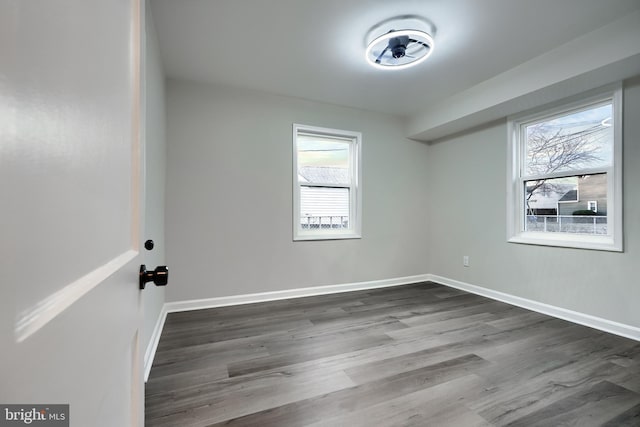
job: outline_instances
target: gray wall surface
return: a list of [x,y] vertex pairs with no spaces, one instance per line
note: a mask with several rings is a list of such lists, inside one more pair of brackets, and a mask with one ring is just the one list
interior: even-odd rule
[[[166,176],[165,93],[164,83],[165,78],[160,59],[159,47],[150,10],[147,6],[146,13],[146,28],[145,89],[146,115],[145,132],[146,136],[145,155],[145,238],[154,240],[155,246],[153,250],[149,252],[142,248],[142,257],[149,270],[165,263],[165,180]],[[165,289],[149,284],[142,293],[143,305],[142,352],[146,351],[148,346],[156,323],[165,300]]]
[[[624,99],[624,253],[536,246],[510,243],[506,243],[506,158],[507,136],[506,121],[437,142],[429,147],[428,168],[429,195],[432,201],[429,212],[429,272],[438,275],[509,294],[639,327],[640,323],[640,288],[638,284],[638,261],[640,257],[640,170],[637,166],[640,161],[640,121],[636,120],[640,112],[640,78],[625,82]],[[463,255],[470,255],[470,268],[462,267]]]
[[[297,99],[180,81],[167,80],[167,128],[168,150],[167,193],[167,256],[172,276],[167,291],[168,302],[393,278],[427,273],[427,211],[429,199],[424,187],[427,180],[428,145],[404,139],[402,122],[390,116]],[[293,123],[363,132],[363,239],[292,242],[292,127]]]
[[[635,184],[640,182],[640,171],[635,166],[640,159],[640,123],[634,119],[640,110],[640,77],[624,83],[624,211],[625,252],[619,253],[506,243],[506,119],[428,145],[404,139],[401,121],[388,116],[290,98],[173,80],[168,81],[168,170],[167,235],[168,256],[172,269],[172,285],[168,289],[168,302],[383,279],[429,273],[521,297],[634,326],[640,326],[640,289],[635,285],[640,248],[640,198]],[[292,242],[291,133],[292,122],[363,132],[363,240]],[[462,266],[462,256],[470,255],[471,267]]]

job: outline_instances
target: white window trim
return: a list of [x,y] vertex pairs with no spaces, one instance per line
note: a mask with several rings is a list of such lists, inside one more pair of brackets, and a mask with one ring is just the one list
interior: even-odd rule
[[[622,175],[623,161],[622,157],[623,141],[622,127],[623,115],[623,92],[621,83],[617,83],[555,105],[508,118],[507,157],[507,241],[513,243],[623,252],[623,206]],[[569,233],[549,233],[524,231],[524,185],[522,185],[521,170],[524,160],[521,139],[521,126],[528,123],[586,107],[611,99],[613,107],[613,130],[614,134],[613,167],[604,169],[580,170],[578,174],[587,173],[607,172],[607,215],[610,220],[608,225],[611,234],[605,236],[580,235]],[[576,173],[564,173],[554,175],[563,176],[570,176]],[[551,174],[544,177],[553,177]]]
[[[361,229],[362,221],[362,177],[361,173],[362,143],[362,136],[360,132],[349,131],[298,124],[293,123],[293,241],[320,240],[357,239],[362,237]],[[298,179],[297,148],[297,136],[302,133],[340,138],[351,141],[352,147],[350,151],[350,178],[351,184],[348,188],[350,189],[350,220],[351,228],[346,230],[302,230],[300,222],[300,183]],[[305,183],[305,185],[313,186],[313,184]]]

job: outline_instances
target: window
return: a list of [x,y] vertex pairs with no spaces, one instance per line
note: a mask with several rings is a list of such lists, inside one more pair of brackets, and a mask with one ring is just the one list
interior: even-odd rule
[[554,108],[509,119],[509,180],[507,193],[508,225],[508,238],[509,242],[617,251],[622,251],[622,123],[622,89],[618,86],[600,94]]
[[293,232],[294,240],[317,240],[361,238],[361,178],[360,169],[361,147],[361,133],[293,124],[293,155],[294,164],[293,183],[294,217]]

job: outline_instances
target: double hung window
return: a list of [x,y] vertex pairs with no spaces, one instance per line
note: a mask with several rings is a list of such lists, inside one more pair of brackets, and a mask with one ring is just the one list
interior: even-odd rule
[[360,167],[361,133],[294,124],[293,129],[294,165],[293,190],[294,194],[293,231],[294,240],[315,240],[361,238],[361,180]]
[[622,90],[618,87],[579,101],[536,113],[509,119],[509,128],[508,238],[510,242],[618,251],[622,251]]

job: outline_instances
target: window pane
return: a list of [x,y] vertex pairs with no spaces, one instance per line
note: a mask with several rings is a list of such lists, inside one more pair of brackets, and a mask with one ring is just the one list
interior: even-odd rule
[[608,103],[525,126],[525,138],[526,154],[524,171],[528,175],[537,175],[590,168],[607,167],[612,164],[613,150],[612,104]]
[[297,150],[298,178],[300,183],[308,182],[324,184],[335,184],[350,185],[349,163],[351,142],[341,139],[312,135],[298,134],[297,141]]
[[[608,235],[607,218],[607,174],[583,175],[552,179],[528,181],[525,182],[525,213],[525,231],[574,233],[579,234],[592,234]],[[593,209],[597,204],[597,210]]]
[[300,186],[300,220],[301,228],[306,229],[345,229],[349,228],[349,188],[321,187],[316,187]]

